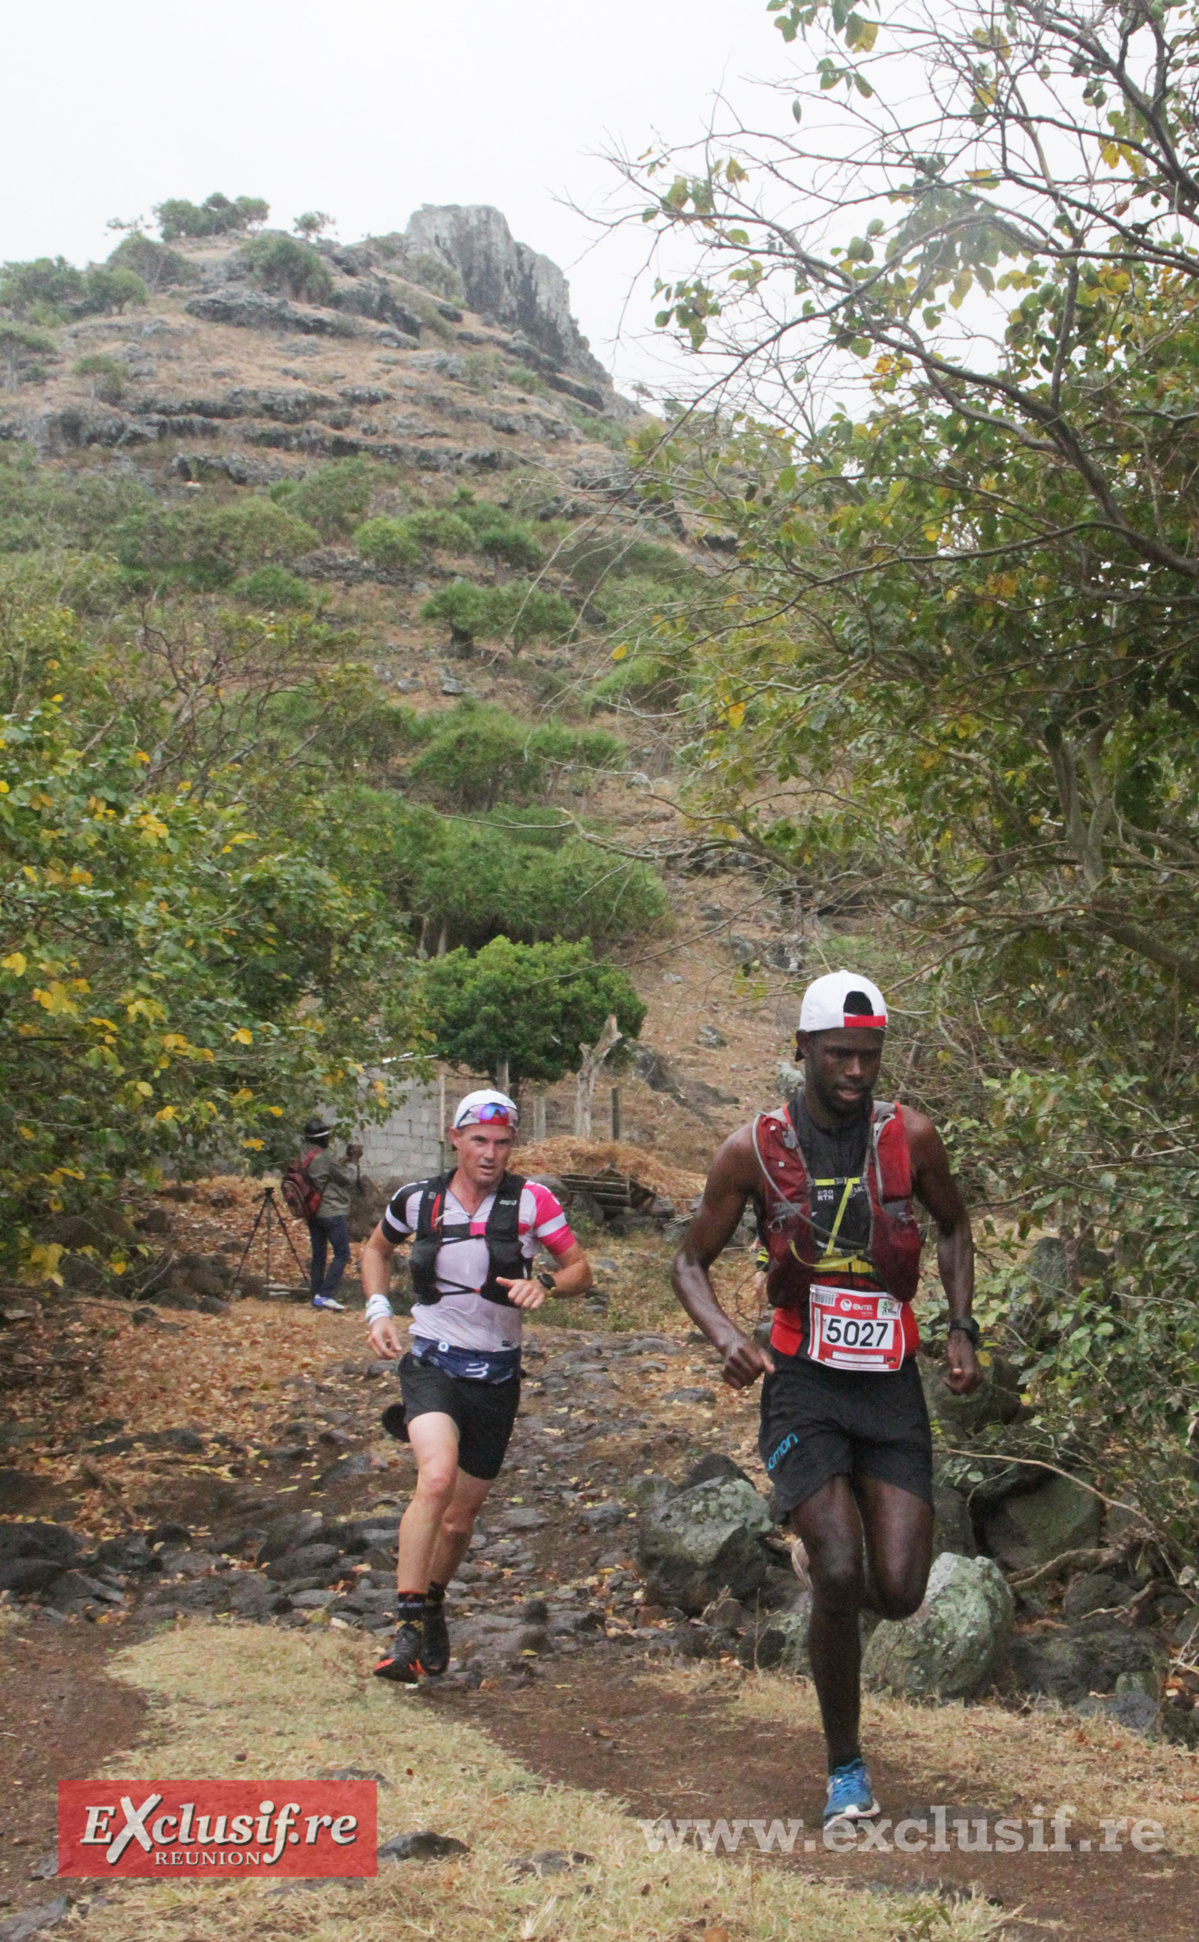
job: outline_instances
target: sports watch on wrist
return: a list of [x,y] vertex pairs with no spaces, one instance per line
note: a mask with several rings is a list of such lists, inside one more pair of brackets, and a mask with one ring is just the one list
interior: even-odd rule
[[551,1273],[543,1271],[537,1274],[536,1278],[542,1287],[551,1293],[557,1293],[555,1278]]
[[950,1320],[946,1334],[958,1331],[967,1335],[975,1349],[981,1345],[982,1333],[978,1323],[973,1317]]

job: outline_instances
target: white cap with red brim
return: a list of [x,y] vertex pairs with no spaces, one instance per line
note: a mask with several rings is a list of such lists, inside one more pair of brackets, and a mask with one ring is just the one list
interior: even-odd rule
[[508,1095],[494,1089],[480,1089],[465,1096],[459,1103],[454,1115],[453,1126],[455,1130],[469,1124],[498,1122],[507,1123],[514,1127],[518,1124],[519,1114],[515,1103]]
[[878,987],[864,976],[841,969],[822,976],[809,985],[803,996],[799,1029],[804,1032],[819,1032],[836,1029],[886,1028],[888,1020],[885,1002]]

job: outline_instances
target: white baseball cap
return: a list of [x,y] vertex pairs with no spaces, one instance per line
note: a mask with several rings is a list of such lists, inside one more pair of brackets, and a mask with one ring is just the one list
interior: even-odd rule
[[800,1031],[819,1032],[833,1029],[886,1028],[888,1020],[885,1002],[878,987],[867,977],[841,969],[816,979],[805,991],[801,1006]]
[[469,1124],[506,1121],[514,1127],[518,1124],[519,1114],[515,1102],[505,1093],[491,1089],[481,1089],[468,1094],[459,1103],[454,1115],[453,1126],[455,1130]]

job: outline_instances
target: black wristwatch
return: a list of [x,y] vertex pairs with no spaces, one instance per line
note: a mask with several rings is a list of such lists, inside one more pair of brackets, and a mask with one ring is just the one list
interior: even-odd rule
[[539,1272],[536,1277],[541,1286],[551,1293],[557,1292],[554,1276],[548,1272]]
[[982,1333],[978,1323],[973,1317],[950,1320],[946,1334],[956,1331],[966,1334],[976,1350],[981,1346]]

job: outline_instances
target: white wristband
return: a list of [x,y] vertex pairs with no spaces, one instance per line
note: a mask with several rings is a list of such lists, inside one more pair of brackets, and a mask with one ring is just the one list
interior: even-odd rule
[[390,1317],[394,1314],[386,1294],[373,1294],[366,1300],[365,1317],[368,1330],[378,1320]]

